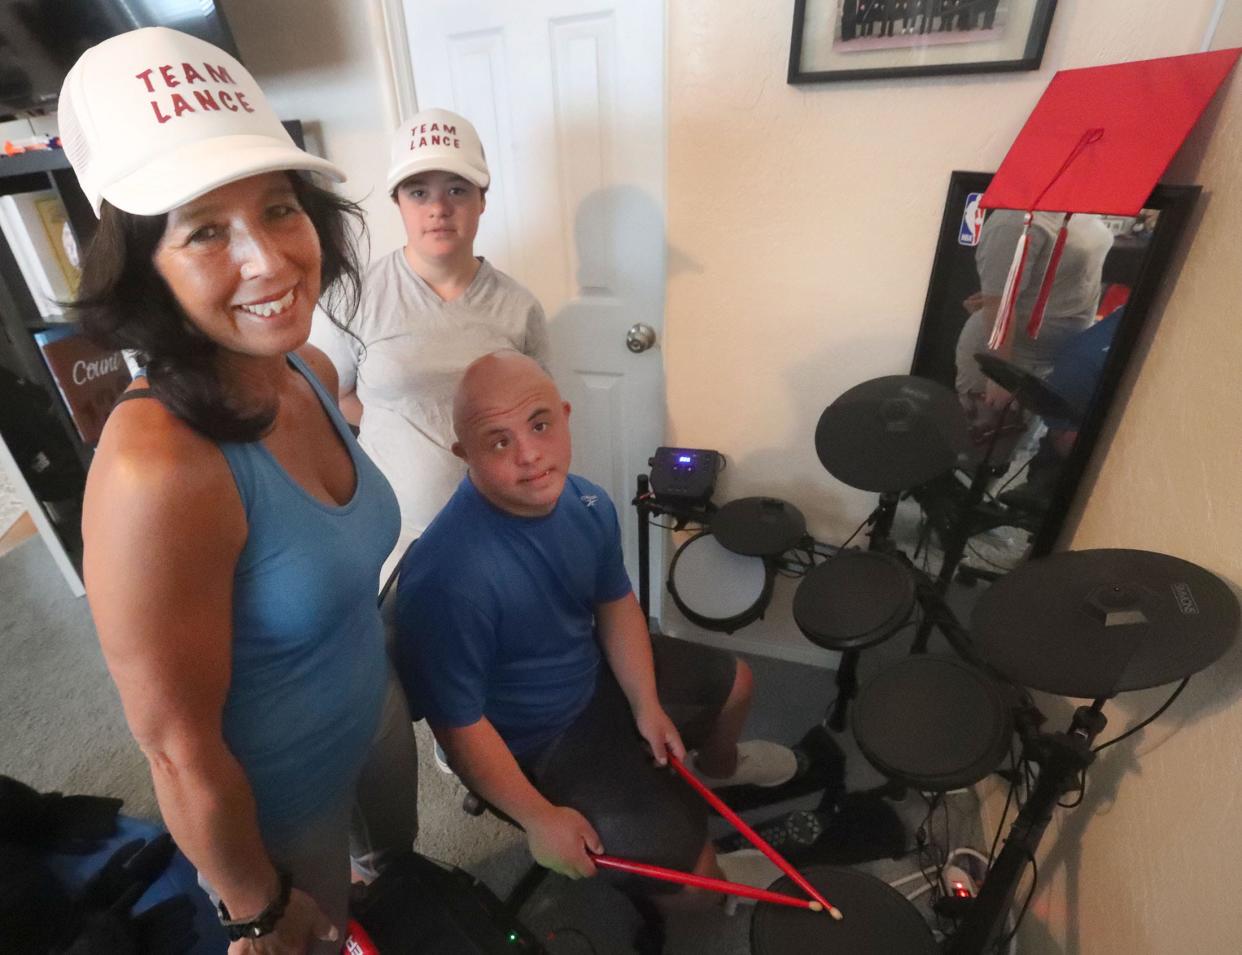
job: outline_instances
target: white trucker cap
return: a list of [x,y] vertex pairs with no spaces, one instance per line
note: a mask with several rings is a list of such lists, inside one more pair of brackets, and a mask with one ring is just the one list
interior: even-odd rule
[[310,170],[340,182],[346,177],[336,165],[299,149],[279,121],[252,76],[234,57],[201,39],[163,27],[145,27],[110,38],[85,51],[66,76],[59,98],[58,117],[62,146],[97,216],[104,199],[119,209],[133,214],[152,215],[167,212],[224,184],[261,173],[283,170]]
[[387,191],[391,194],[402,181],[418,173],[428,171],[447,171],[461,176],[481,188],[488,187],[490,177],[481,141],[473,125],[462,116],[446,110],[433,108],[420,111],[402,123],[393,134],[390,165],[387,177]]

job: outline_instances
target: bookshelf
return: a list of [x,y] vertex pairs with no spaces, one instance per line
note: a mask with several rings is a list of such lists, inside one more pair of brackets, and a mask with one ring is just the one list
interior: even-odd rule
[[[44,500],[26,480],[9,444],[17,451],[17,436],[0,434],[0,466],[5,468],[26,504],[26,508],[73,593],[82,596],[80,506],[92,449],[83,443],[34,336],[39,333],[66,328],[66,323],[47,320],[42,314],[33,291],[27,283],[15,251],[0,232],[0,347],[2,364],[48,394],[51,414],[42,419],[58,433],[46,436],[50,445],[72,448],[72,453],[56,462],[56,467],[67,473],[68,497],[54,503]],[[62,151],[56,150],[0,158],[0,197],[51,191],[60,198],[79,248],[84,248],[94,232],[96,219]]]

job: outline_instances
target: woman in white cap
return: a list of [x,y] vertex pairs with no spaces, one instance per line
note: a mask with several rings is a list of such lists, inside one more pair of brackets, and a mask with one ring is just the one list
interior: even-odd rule
[[66,78],[58,109],[63,146],[100,221],[85,260],[76,314],[91,335],[136,351],[145,369],[109,419],[90,471],[84,510],[85,583],[106,660],[117,685],[131,729],[148,758],[165,823],[215,898],[233,944],[229,953],[338,952],[347,917],[350,803],[367,753],[385,743],[384,767],[401,799],[414,800],[410,717],[388,676],[374,582],[398,532],[398,509],[391,488],[355,442],[334,404],[336,381],[330,362],[304,345],[321,291],[330,314],[356,300],[358,270],[348,221],[357,208],[310,181],[305,171],[344,179],[338,168],[295,147],[248,73],[235,59],[203,41],[163,28],[148,28],[114,37],[85,52]]
[[474,253],[474,241],[491,179],[480,138],[469,120],[443,109],[426,109],[407,119],[394,133],[386,188],[402,217],[407,243],[375,262],[366,275],[359,317],[347,336],[318,317],[311,340],[329,355],[339,374],[342,411],[360,429],[359,440],[394,486],[401,507],[402,527],[398,544],[384,568],[385,576],[413,539],[417,538],[454,492],[466,469],[453,453],[452,398],[460,376],[472,361],[501,349],[514,349],[548,365],[548,347],[543,308],[527,289]]

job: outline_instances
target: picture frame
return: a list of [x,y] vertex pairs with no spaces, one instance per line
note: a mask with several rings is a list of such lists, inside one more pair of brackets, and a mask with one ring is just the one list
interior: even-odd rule
[[1040,66],[1058,0],[795,0],[787,82],[795,84],[1034,70]]

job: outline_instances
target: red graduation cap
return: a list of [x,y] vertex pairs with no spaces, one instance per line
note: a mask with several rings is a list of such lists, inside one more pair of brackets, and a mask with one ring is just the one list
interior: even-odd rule
[[[1082,212],[1124,216],[1137,215],[1184,140],[1241,54],[1241,48],[1057,72],[1003,161],[980,203],[980,207],[1066,213],[1027,330],[1036,336],[1063,246],[1069,214]],[[989,347],[996,347],[1007,333],[1026,254],[1026,233],[1019,242]]]

